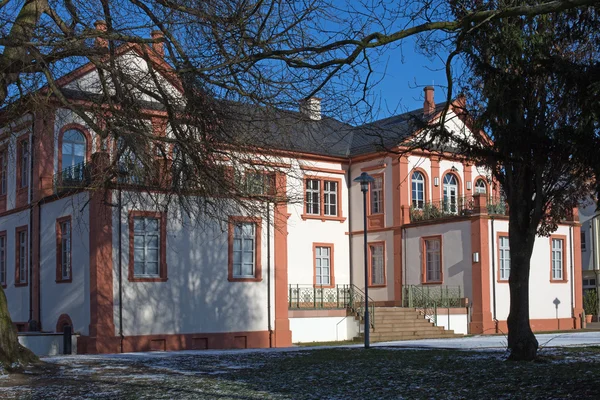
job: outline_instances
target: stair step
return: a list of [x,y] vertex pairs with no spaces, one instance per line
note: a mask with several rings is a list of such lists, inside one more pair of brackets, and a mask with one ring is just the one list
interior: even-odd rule
[[[393,307],[375,307],[374,312],[371,317],[375,328],[370,330],[370,338],[374,341],[386,341],[447,338],[461,337],[464,335],[455,334],[453,330],[447,330],[442,326],[435,326],[432,322],[425,318],[419,310],[413,308]],[[364,333],[358,336],[364,337]]]
[[374,341],[390,341],[403,340],[426,339],[448,338],[459,337],[463,336],[452,333],[445,332],[443,333],[440,332],[436,333],[424,333],[419,331],[411,333],[409,332],[401,334],[387,334],[383,335],[371,334],[370,339]]

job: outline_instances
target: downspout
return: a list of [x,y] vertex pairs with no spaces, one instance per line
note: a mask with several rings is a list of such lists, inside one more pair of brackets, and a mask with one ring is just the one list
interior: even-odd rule
[[573,228],[572,224],[569,228],[569,238],[570,260],[570,272],[571,280],[570,289],[571,293],[570,297],[571,303],[571,312],[572,318],[575,318],[574,311],[574,266],[573,249],[574,251],[572,234],[573,232]]
[[495,262],[496,257],[495,250],[495,238],[494,221],[495,221],[494,217],[491,217],[491,240],[492,248],[491,246],[492,254],[492,291],[493,313],[493,319],[495,323],[495,330],[497,334],[498,332],[497,307],[496,304],[496,284],[495,267],[496,269]]
[[[407,236],[406,229],[404,226],[402,229],[402,234],[404,245],[402,250],[403,256],[403,260],[404,276],[402,280],[402,281],[406,287],[406,283],[408,278],[407,273]],[[404,297],[403,300],[404,302]]]
[[37,241],[38,247],[37,252],[38,250],[38,310],[40,321],[37,321],[38,331],[41,331],[42,328],[41,323],[42,310],[41,309],[41,249],[41,228],[42,224],[41,217],[42,216],[41,209],[43,203],[40,201],[37,208],[38,212],[38,226],[37,235],[38,239]]
[[598,279],[600,276],[600,272],[597,263],[597,251],[600,250],[598,244],[595,242],[599,239],[596,238],[597,231],[596,226],[596,219],[600,217],[600,214],[596,214],[595,216],[590,219],[590,226],[592,234],[592,244],[591,242],[593,268],[595,273],[596,291],[599,300],[600,302],[600,280]]
[[123,329],[123,310],[122,303],[123,305],[122,284],[122,189],[119,183],[118,198],[118,264],[118,276],[119,308],[119,326],[120,348],[120,352],[123,353],[124,352],[123,345],[124,340]]
[[267,263],[267,317],[268,321],[269,343],[269,348],[272,348],[272,339],[273,333],[271,321],[271,234],[270,207],[270,203],[271,202],[267,201]]
[[[348,235],[349,247],[348,245],[349,253],[349,280],[350,284],[353,284],[353,257],[352,224],[352,218],[348,218],[348,229],[349,233]],[[348,170],[347,174],[348,204],[348,215],[349,217],[352,211],[351,207],[352,201],[352,196],[350,195],[351,183],[352,182],[351,171],[352,159],[349,159]]]
[[30,169],[29,186],[28,191],[29,215],[28,238],[29,252],[28,257],[29,279],[28,278],[29,286],[29,324],[31,329],[31,325],[33,317],[33,242],[32,238],[33,230],[33,199],[34,165],[35,121],[35,117],[33,114],[32,119],[32,130],[29,153]]

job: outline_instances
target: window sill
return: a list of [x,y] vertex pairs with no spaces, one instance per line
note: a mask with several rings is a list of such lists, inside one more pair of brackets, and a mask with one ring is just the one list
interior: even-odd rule
[[373,285],[371,284],[367,286],[370,288],[384,288],[388,286],[385,284],[379,284]]
[[17,287],[24,287],[28,286],[28,283],[26,282],[22,282],[24,283],[15,283],[14,286]]
[[509,280],[507,279],[499,279],[498,277],[497,282],[497,283],[501,283],[508,284],[509,282]]
[[550,279],[550,283],[559,284],[564,283],[568,283],[568,280],[564,279],[565,280],[560,280]]
[[229,277],[228,280],[230,282],[260,282],[262,281],[262,277]]
[[317,289],[330,289],[335,287],[335,285],[334,284],[328,285],[326,285],[314,284],[314,288]]
[[55,283],[59,284],[62,283],[70,283],[72,282],[72,278],[67,278],[69,279],[59,279],[55,280]]
[[330,216],[316,215],[306,214],[302,214],[301,217],[304,220],[321,220],[322,222],[329,221],[338,221],[342,223],[347,220],[346,219],[345,217],[339,217],[341,216],[336,217]]
[[423,282],[420,284],[425,285],[439,285],[443,284],[443,281],[426,281],[428,282]]
[[164,282],[168,281],[168,278],[158,277],[128,277],[128,281],[131,282]]

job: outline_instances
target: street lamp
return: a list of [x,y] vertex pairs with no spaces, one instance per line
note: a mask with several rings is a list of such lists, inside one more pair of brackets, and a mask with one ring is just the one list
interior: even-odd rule
[[365,315],[364,319],[365,349],[370,348],[370,343],[369,336],[370,330],[368,294],[368,267],[367,244],[367,192],[369,189],[369,185],[375,180],[368,173],[362,172],[360,176],[354,179],[354,182],[359,182],[361,186],[361,190],[363,194],[363,210],[364,232],[364,259],[365,299]]

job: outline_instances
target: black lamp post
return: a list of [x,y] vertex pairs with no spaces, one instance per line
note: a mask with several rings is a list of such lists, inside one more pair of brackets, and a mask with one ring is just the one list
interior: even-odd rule
[[370,331],[369,308],[368,285],[368,270],[367,235],[367,193],[369,189],[369,185],[374,182],[374,178],[364,171],[360,176],[354,179],[354,182],[359,182],[361,186],[361,190],[363,194],[363,210],[364,232],[364,259],[365,299],[365,308],[364,327],[365,341],[364,345],[367,350],[370,346],[370,340],[369,335]]

